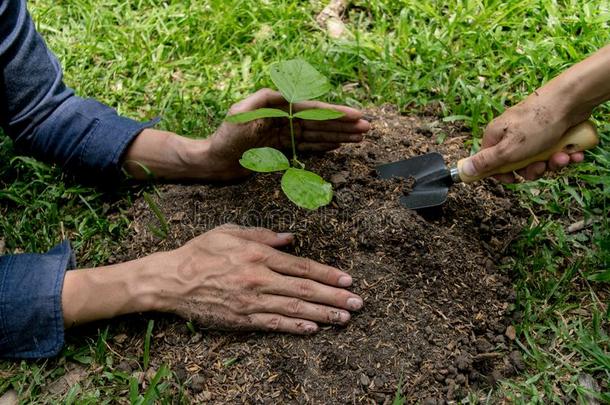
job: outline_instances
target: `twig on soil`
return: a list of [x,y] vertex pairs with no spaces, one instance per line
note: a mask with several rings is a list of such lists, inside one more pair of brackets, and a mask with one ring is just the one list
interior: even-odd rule
[[389,277],[383,277],[380,279],[370,284],[365,280],[363,280],[363,282],[366,286],[365,290],[366,289],[369,289],[373,288],[383,282],[387,280],[391,279],[391,276],[387,276]]
[[504,356],[503,355],[502,353],[494,352],[490,352],[488,353],[483,353],[475,355],[472,358],[473,361],[479,361],[483,360],[494,359],[500,357]]
[[111,345],[106,341],[104,341],[104,343],[107,349],[111,351],[114,354],[121,360],[124,360],[125,358],[125,356],[124,356],[113,349]]
[[435,308],[434,311],[440,315],[445,321],[448,321],[448,318],[439,310]]
[[317,21],[321,28],[325,29],[331,38],[338,39],[346,35],[346,28],[344,23],[341,19],[341,16],[348,6],[350,2],[349,0],[331,0],[329,3],[316,18]]
[[585,229],[591,226],[598,221],[599,221],[599,218],[595,217],[593,218],[592,218],[580,220],[568,226],[566,232],[569,233],[575,233]]
[[471,138],[470,137],[464,136],[455,136],[457,137],[448,138],[443,142],[446,146],[447,145],[454,143],[462,143],[466,140]]
[[539,219],[537,217],[533,211],[530,207],[527,207],[527,208],[531,215],[533,220],[532,221],[532,227],[538,226],[540,223]]

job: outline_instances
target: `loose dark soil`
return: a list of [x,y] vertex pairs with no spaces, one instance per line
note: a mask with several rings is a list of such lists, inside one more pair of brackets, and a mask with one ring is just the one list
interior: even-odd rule
[[[121,261],[180,246],[193,237],[227,222],[251,226],[264,226],[280,232],[293,231],[297,239],[290,252],[341,268],[354,276],[353,291],[364,297],[365,305],[346,328],[326,327],[313,337],[260,333],[231,333],[201,330],[197,333],[190,332],[183,321],[167,316],[157,316],[151,354],[152,367],[167,363],[186,384],[188,395],[192,401],[267,403],[391,403],[401,379],[406,401],[436,404],[486,390],[499,379],[514,374],[524,366],[513,345],[510,308],[514,298],[509,275],[500,270],[508,244],[518,235],[526,217],[513,196],[493,180],[453,187],[443,207],[418,213],[399,206],[397,197],[411,186],[407,182],[376,180],[374,166],[436,150],[452,163],[468,154],[462,143],[470,136],[462,127],[439,122],[435,117],[402,116],[390,107],[369,111],[374,128],[363,143],[345,147],[331,154],[303,159],[311,170],[334,182],[336,196],[329,207],[313,212],[296,209],[280,191],[278,174],[257,175],[239,184],[224,186],[188,185],[162,185],[158,204],[170,224],[170,236],[162,241],[149,228],[160,224],[144,200],[135,202],[131,233],[113,260]],[[120,326],[121,340],[110,343],[127,358],[140,356],[144,322],[140,319]],[[129,363],[124,364],[127,372],[133,370]]]

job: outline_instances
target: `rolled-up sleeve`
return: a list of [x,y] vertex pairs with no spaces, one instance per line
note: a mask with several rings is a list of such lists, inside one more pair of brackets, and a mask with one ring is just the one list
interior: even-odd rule
[[75,267],[75,259],[70,245],[67,241],[58,245],[45,254],[32,254],[10,255],[0,257],[0,358],[39,358],[55,356],[61,349],[64,343],[64,329],[61,296],[65,271]]
[[61,165],[73,173],[90,177],[95,176],[96,180],[113,180],[121,175],[121,160],[131,142],[142,130],[155,124],[158,120],[142,123],[118,115],[115,110],[92,99],[84,99],[75,95],[73,90],[63,84],[61,67],[38,33],[27,11],[24,0],[0,1],[0,126],[12,138],[19,149],[38,158]]
[[[59,164],[75,174],[95,179],[97,183],[116,184],[115,180],[121,177],[121,162],[131,142],[142,130],[155,124],[158,120],[143,123],[118,115],[115,110],[97,101],[76,96],[73,90],[64,84],[60,64],[37,32],[27,10],[25,0],[0,0],[0,129],[13,139],[18,149],[43,160]],[[74,258],[69,242],[63,242],[45,254],[25,254],[0,257],[0,358],[37,358],[55,356],[64,344],[64,330],[61,297],[65,272],[74,266]]]

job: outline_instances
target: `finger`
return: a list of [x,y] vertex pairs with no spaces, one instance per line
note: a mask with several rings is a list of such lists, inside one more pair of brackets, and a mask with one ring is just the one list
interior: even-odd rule
[[523,169],[519,172],[523,178],[529,181],[535,180],[541,177],[545,172],[547,167],[546,162],[535,162]]
[[504,138],[508,131],[508,123],[498,117],[489,123],[485,129],[481,145],[483,149],[491,147],[498,144]]
[[255,109],[273,106],[278,106],[283,104],[287,104],[283,96],[279,92],[266,88],[262,88],[245,99],[233,105],[229,111],[229,115],[233,115],[239,113],[256,110]]
[[343,287],[349,287],[352,283],[352,277],[347,273],[333,267],[322,264],[310,259],[295,256],[276,250],[268,249],[264,263],[271,269],[278,273],[289,276],[307,279],[334,286]]
[[577,152],[570,155],[570,161],[573,163],[579,163],[583,162],[585,157],[583,152]]
[[339,148],[342,145],[338,143],[303,143],[298,145],[297,144],[297,149],[302,152],[324,152],[334,150]]
[[316,304],[296,298],[290,298],[282,296],[266,295],[262,295],[256,302],[253,308],[255,313],[276,313],[293,318],[301,319],[328,324],[333,324],[344,325],[350,320],[351,316],[349,312],[344,310],[323,305]]
[[493,176],[495,178],[499,181],[503,183],[511,184],[515,182],[515,178],[513,174],[511,173],[504,173],[506,174],[501,174]]
[[260,288],[261,292],[269,294],[278,295],[304,300],[309,302],[322,304],[353,311],[361,309],[363,305],[362,299],[358,296],[342,288],[338,288],[323,284],[304,277],[295,277],[285,276],[275,273],[273,282],[267,284]]
[[287,317],[279,314],[265,313],[257,313],[249,316],[249,328],[272,332],[280,332],[304,335],[312,334],[318,331],[318,325],[313,322],[301,319]]
[[556,171],[566,166],[570,163],[570,157],[567,153],[560,152],[551,156],[548,163],[549,170],[554,171]]
[[346,122],[337,120],[325,121],[320,121],[306,120],[302,122],[303,128],[306,130],[311,130],[333,132],[358,133],[364,133],[370,130],[371,126],[368,121],[361,119],[357,121]]
[[233,224],[226,224],[215,229],[216,230],[237,237],[251,241],[261,243],[273,247],[279,247],[291,244],[294,238],[291,233],[277,233],[265,228],[253,227],[244,227]]
[[349,107],[345,106],[326,103],[318,101],[307,101],[303,102],[297,103],[294,106],[294,111],[298,112],[299,111],[316,108],[328,109],[332,109],[340,112],[345,115],[337,120],[347,122],[352,121],[356,121],[360,120],[363,116],[362,112],[356,109]]
[[476,154],[465,160],[462,166],[462,171],[469,176],[474,176],[489,173],[499,168],[508,162],[507,154],[502,152],[501,146],[497,145],[481,150]]
[[319,131],[307,130],[302,133],[301,139],[303,142],[318,143],[339,143],[356,142],[360,142],[364,139],[362,134],[353,134],[341,132]]
[[[360,142],[365,138],[361,131],[350,131],[336,130],[332,128],[316,130],[312,129],[306,129],[304,123],[297,121],[294,126],[294,135],[296,140],[299,141],[314,143],[335,143],[356,142]],[[281,129],[280,136],[282,143],[287,142],[290,144],[290,128],[288,127]]]

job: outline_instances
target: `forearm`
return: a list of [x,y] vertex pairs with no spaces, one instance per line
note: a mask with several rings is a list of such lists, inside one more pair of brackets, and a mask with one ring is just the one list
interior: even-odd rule
[[610,99],[610,44],[600,50],[590,57],[570,68],[539,89],[532,97],[545,96],[554,101],[557,108],[561,109],[567,120],[568,126],[573,126],[587,119],[595,107]]
[[92,269],[68,271],[65,276],[62,294],[62,305],[64,320],[64,324],[66,328],[101,319],[107,319],[130,313],[144,312],[156,310],[158,303],[157,297],[159,290],[155,283],[154,272],[159,261],[155,254],[144,258],[111,266]]
[[133,178],[141,180],[153,178],[160,179],[186,179],[211,180],[215,178],[212,168],[207,166],[210,161],[208,155],[209,141],[204,139],[195,140],[169,132],[152,129],[144,129],[136,138],[126,152],[122,165]]

